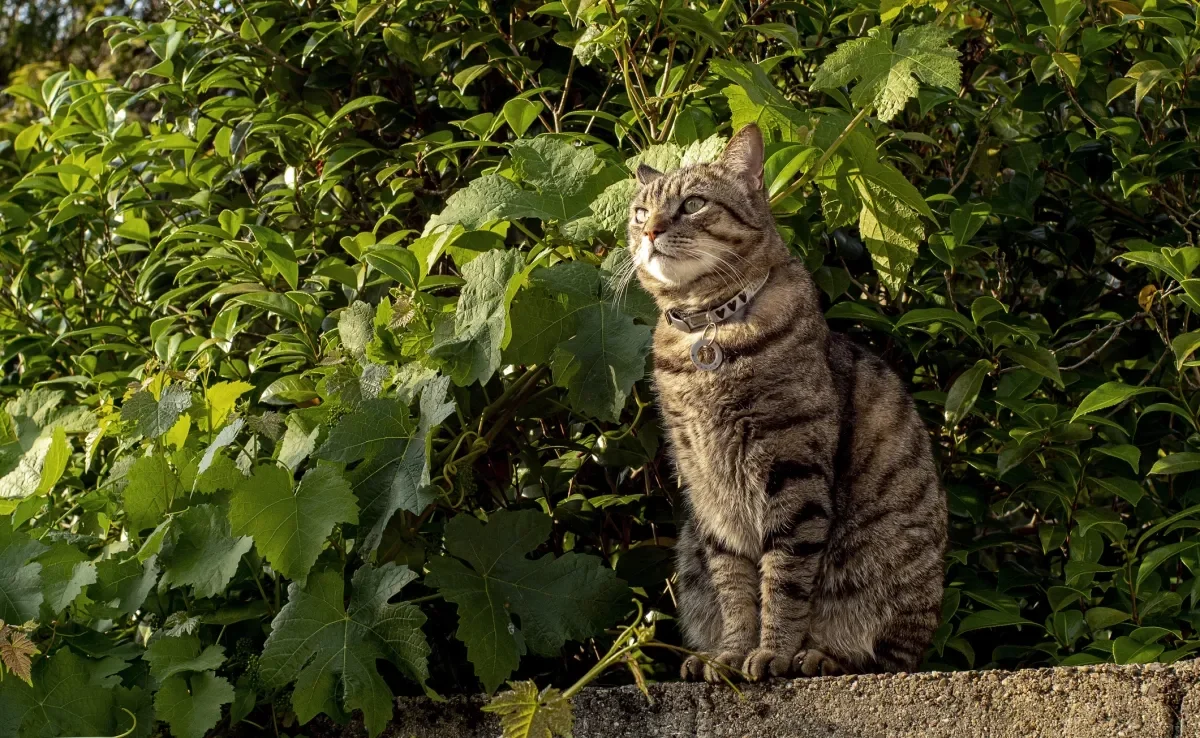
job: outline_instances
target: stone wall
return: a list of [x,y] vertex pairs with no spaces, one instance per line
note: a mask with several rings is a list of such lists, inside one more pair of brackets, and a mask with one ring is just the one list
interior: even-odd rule
[[[1200,738],[1200,665],[1103,666],[1030,670],[852,676],[775,682],[765,686],[743,686],[740,696],[727,686],[676,683],[651,686],[652,705],[633,687],[586,690],[575,698],[576,738],[799,738],[900,737],[1031,738],[1035,736],[1082,738]],[[390,738],[494,738],[500,734],[495,718],[478,711],[483,699],[458,697],[440,704],[417,698],[398,700],[395,723],[384,734]],[[337,730],[343,736],[362,735],[360,727]]]

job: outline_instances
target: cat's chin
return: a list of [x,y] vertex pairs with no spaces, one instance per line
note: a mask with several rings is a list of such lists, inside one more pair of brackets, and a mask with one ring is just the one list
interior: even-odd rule
[[669,254],[643,243],[635,257],[639,269],[653,281],[666,288],[676,289],[687,285],[710,271],[712,267],[706,260],[688,256]]
[[698,259],[691,257],[679,257],[655,254],[641,264],[641,268],[655,281],[667,288],[676,288],[685,287],[710,271],[709,266]]

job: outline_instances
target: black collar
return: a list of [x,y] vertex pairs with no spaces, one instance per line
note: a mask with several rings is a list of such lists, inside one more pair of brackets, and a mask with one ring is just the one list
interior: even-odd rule
[[758,284],[744,288],[728,300],[712,308],[687,314],[680,314],[676,309],[669,309],[665,314],[668,323],[678,330],[688,333],[703,329],[710,325],[717,325],[729,320],[740,318],[751,301],[765,285],[770,275],[769,270]]

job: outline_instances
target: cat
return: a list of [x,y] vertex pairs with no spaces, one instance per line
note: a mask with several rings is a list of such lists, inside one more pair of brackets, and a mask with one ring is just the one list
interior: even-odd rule
[[680,676],[717,682],[733,669],[756,681],[780,676],[916,670],[940,622],[947,509],[926,430],[901,380],[882,360],[827,326],[812,277],[779,237],[763,186],[764,143],[758,126],[748,125],[733,136],[717,161],[663,173],[643,164],[636,173],[640,187],[631,204],[627,237],[638,279],[664,312],[653,335],[653,381],[676,472],[685,490],[686,508],[676,547],[678,616],[688,645],[702,654],[687,657]]

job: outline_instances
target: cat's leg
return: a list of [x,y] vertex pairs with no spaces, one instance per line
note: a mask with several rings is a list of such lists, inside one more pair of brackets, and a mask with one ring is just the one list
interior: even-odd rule
[[753,681],[792,673],[796,656],[804,645],[809,632],[812,599],[829,532],[832,503],[829,486],[831,471],[823,465],[780,460],[772,466],[766,485],[767,505],[763,551],[760,562],[761,633],[758,647],[749,654],[743,669]]
[[710,662],[704,666],[704,679],[715,684],[731,676],[729,667],[734,670],[741,668],[747,655],[758,642],[759,621],[758,602],[759,574],[756,564],[747,557],[728,550],[715,541],[705,540],[704,551],[716,594],[716,604],[721,618],[721,631],[715,654],[710,654]]
[[[694,525],[690,517],[680,528],[675,548],[677,578],[675,588],[679,619],[687,647],[701,653],[713,653],[720,643],[722,624],[720,609],[716,605],[717,595],[704,553],[704,548],[696,535]],[[703,677],[705,663],[699,656],[692,655],[685,660],[681,669],[681,678],[688,680],[697,680]]]

